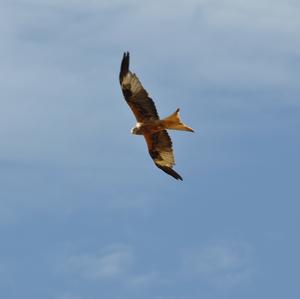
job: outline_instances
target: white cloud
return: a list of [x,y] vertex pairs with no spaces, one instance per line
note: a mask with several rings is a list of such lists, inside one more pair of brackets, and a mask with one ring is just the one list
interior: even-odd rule
[[138,258],[132,246],[122,245],[112,245],[95,254],[92,253],[88,254],[73,255],[68,257],[63,264],[63,271],[67,273],[69,276],[99,283],[104,283],[112,281],[117,281],[124,290],[131,291],[137,291],[162,284],[169,283],[169,281],[164,278],[164,280],[155,269],[147,271],[139,269],[139,265]]
[[133,252],[131,248],[127,246],[119,246],[115,248],[110,248],[103,251],[97,254],[89,254],[77,255],[69,257],[66,263],[66,268],[70,271],[77,273],[82,277],[88,279],[102,280],[105,279],[116,279],[122,277],[122,275],[127,274],[131,271],[132,266],[134,258]]
[[223,287],[229,287],[250,281],[253,272],[253,268],[251,251],[249,245],[225,242],[221,244],[212,244],[204,246],[198,250],[185,254],[184,261],[185,268],[189,274],[206,280],[206,281],[214,286]]

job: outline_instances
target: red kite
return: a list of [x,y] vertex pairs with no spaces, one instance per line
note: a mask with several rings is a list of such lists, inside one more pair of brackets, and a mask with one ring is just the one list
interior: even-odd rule
[[169,116],[163,119],[159,118],[154,102],[148,95],[147,91],[144,89],[137,76],[129,70],[129,51],[123,55],[119,77],[121,87],[125,99],[135,116],[137,121],[136,126],[131,131],[132,134],[139,135],[144,135],[148,148],[149,153],[155,164],[159,168],[176,179],[182,180],[182,177],[175,171],[172,168],[175,164],[174,156],[172,146],[172,142],[167,132],[167,129],[187,131],[194,132],[193,129],[185,125],[181,120],[179,116],[179,109]]

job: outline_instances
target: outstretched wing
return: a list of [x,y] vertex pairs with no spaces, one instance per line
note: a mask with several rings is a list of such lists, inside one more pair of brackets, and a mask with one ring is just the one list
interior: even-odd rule
[[129,71],[129,51],[123,55],[119,77],[120,82],[123,94],[126,101],[130,107],[134,114],[138,122],[142,122],[146,120],[150,120],[159,119],[159,117],[154,103],[152,99],[148,95],[147,91],[144,89],[137,76]]
[[166,130],[165,130],[152,134],[146,134],[144,135],[148,148],[149,153],[155,164],[159,168],[176,179],[183,180],[181,176],[176,172],[172,168],[175,164],[174,156],[172,146],[172,142]]

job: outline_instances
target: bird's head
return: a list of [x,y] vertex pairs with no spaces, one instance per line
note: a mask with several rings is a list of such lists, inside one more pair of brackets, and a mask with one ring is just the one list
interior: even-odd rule
[[135,126],[135,128],[134,126],[131,130],[131,134],[137,135],[141,135],[143,134],[142,129],[142,124],[138,122],[137,122]]
[[138,135],[138,128],[137,127],[133,127],[131,130],[131,133],[135,135]]
[[131,130],[131,133],[137,135],[142,135],[143,133],[143,129],[142,124],[138,122],[135,127],[134,126]]

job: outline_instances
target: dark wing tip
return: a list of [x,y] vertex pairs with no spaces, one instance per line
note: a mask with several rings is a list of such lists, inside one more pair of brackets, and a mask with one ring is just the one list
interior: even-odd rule
[[119,76],[120,84],[121,84],[123,78],[129,71],[129,65],[130,55],[128,51],[123,53],[123,58],[121,64],[120,72]]
[[124,52],[123,55],[123,61],[124,59],[128,60],[129,63],[129,59],[130,55],[128,51],[126,52]]
[[183,180],[183,178],[175,171],[170,167],[164,166],[157,164],[155,165],[166,173],[178,180],[184,181]]

